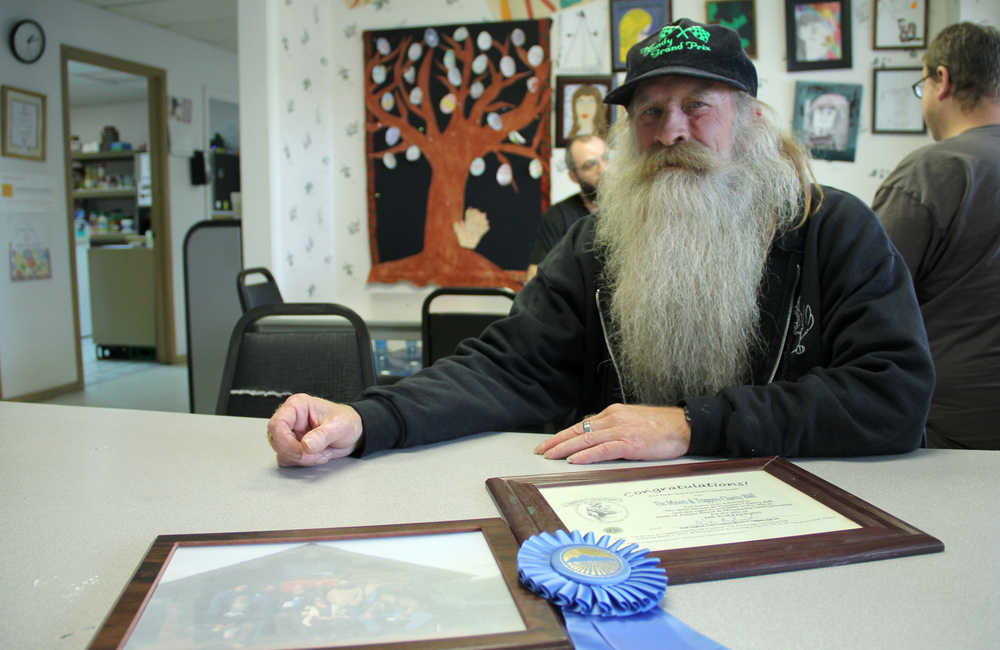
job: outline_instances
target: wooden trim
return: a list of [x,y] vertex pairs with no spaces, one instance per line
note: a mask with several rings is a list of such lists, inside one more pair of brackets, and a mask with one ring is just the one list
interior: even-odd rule
[[76,379],[74,386],[77,391],[84,387],[84,375],[81,344],[80,315],[77,269],[72,179],[72,159],[70,146],[71,134],[69,100],[68,63],[70,59],[67,46],[61,44],[60,51],[61,95],[62,115],[62,141],[64,157],[64,178],[66,202],[65,221],[69,254],[69,263],[72,304],[72,313],[74,337],[74,348],[76,355]]
[[47,400],[67,393],[78,392],[84,389],[84,384],[82,380],[42,390],[13,397],[5,397],[3,401],[18,402],[38,402]]
[[[169,144],[167,122],[167,74],[164,69],[66,45],[61,45],[61,60],[63,80],[63,120],[67,197],[67,224],[71,255],[71,267],[77,354],[78,377],[83,378],[82,359],[79,342],[79,299],[76,288],[75,237],[73,230],[72,207],[71,166],[74,155],[69,151],[70,127],[68,77],[68,61],[72,60],[113,69],[147,78],[148,123],[150,138],[150,159],[153,203],[150,209],[150,221],[156,240],[154,247],[156,344],[157,361],[164,364],[174,364],[177,360],[174,315],[172,257],[169,193]],[[128,152],[101,152],[103,156],[120,154],[125,158]]]

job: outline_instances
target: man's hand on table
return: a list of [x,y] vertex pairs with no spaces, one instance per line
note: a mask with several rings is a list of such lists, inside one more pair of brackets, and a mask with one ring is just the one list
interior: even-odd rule
[[638,460],[659,460],[675,458],[686,454],[690,446],[691,431],[682,408],[613,404],[598,414],[590,416],[568,428],[557,433],[536,447],[534,452],[550,459],[566,459],[572,463],[585,464],[615,459]]
[[304,394],[296,394],[288,398],[273,414],[267,425],[269,443],[276,452],[278,464],[282,466],[310,466],[323,464],[332,459],[349,455],[356,447],[362,433],[362,423],[360,415],[351,407]]

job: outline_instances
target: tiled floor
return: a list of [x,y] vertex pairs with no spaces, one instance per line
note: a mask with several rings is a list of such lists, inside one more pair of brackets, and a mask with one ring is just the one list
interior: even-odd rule
[[45,403],[180,412],[189,412],[188,376],[186,364],[174,365],[162,365],[155,362],[108,359],[98,360],[92,343],[85,339],[82,344],[85,387],[83,391],[64,394],[45,401]]

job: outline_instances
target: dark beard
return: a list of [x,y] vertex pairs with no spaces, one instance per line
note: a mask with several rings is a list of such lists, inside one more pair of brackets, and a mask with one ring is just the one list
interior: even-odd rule
[[598,191],[597,186],[589,183],[588,181],[578,180],[581,189],[580,193],[587,202],[596,203]]

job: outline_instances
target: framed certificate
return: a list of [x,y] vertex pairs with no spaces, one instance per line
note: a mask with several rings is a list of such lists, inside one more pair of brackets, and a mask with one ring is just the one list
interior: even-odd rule
[[295,648],[353,646],[388,648],[522,648],[569,648],[566,633],[550,604],[518,585],[515,540],[501,519],[491,519],[349,528],[158,536],[89,647],[94,648]]
[[779,457],[766,458],[487,479],[486,486],[519,541],[543,531],[574,530],[619,538],[646,548],[662,560],[672,584],[754,575],[941,551],[943,543],[885,512]]
[[0,90],[0,102],[2,113],[2,155],[29,160],[44,161],[46,140],[46,95],[9,86],[3,86]]

